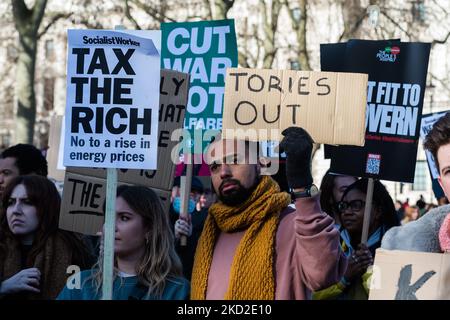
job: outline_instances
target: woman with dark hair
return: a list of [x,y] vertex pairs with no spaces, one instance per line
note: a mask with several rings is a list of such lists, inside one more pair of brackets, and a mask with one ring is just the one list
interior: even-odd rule
[[355,182],[358,178],[351,176],[331,173],[329,169],[325,174],[322,180],[320,187],[320,202],[322,210],[335,219],[336,224],[340,226],[340,221],[337,206],[337,204],[340,200],[344,192],[348,186]]
[[[349,186],[344,193],[341,200],[338,204],[338,208],[340,213],[340,217],[342,222],[341,233],[347,247],[352,251],[360,244],[364,217],[365,202],[368,183],[368,179],[363,178]],[[399,226],[399,221],[396,212],[394,203],[385,186],[379,181],[375,179],[374,184],[372,203],[371,218],[369,226],[369,236],[367,245],[373,257],[375,253],[375,250],[380,247],[382,237],[387,230],[394,226]]]
[[340,227],[343,251],[350,257],[345,275],[340,282],[331,287],[313,294],[315,299],[335,299],[362,300],[368,298],[368,282],[371,275],[371,267],[376,249],[380,247],[382,238],[386,231],[395,226],[399,225],[398,219],[393,201],[387,190],[381,182],[375,180],[374,185],[367,246],[361,243],[368,179],[362,178],[349,186],[343,194],[341,200],[338,204],[338,209],[341,223]]
[[15,177],[5,189],[2,200],[2,209],[0,215],[0,295],[10,298],[27,299],[54,299],[66,283],[68,266],[75,265],[82,269],[89,267],[89,255],[81,240],[71,233],[67,231],[58,230],[58,224],[61,198],[54,184],[46,178],[35,175]]
[[[164,210],[158,197],[154,191],[147,187],[122,185],[117,189],[116,206],[116,220],[114,252],[113,300],[152,300],[156,299],[173,300],[180,300],[187,299],[189,295],[189,282],[182,277],[182,267],[174,247],[174,239],[169,221],[168,215]],[[101,252],[98,262],[92,269],[73,276],[80,278],[81,288],[70,288],[66,286],[57,298],[61,300],[97,300],[101,298],[103,254]]]

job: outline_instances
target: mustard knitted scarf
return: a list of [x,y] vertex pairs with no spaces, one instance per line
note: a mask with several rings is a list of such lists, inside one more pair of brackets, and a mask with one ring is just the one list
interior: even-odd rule
[[230,270],[228,289],[224,299],[241,300],[273,300],[275,296],[275,276],[274,271],[275,239],[280,213],[290,202],[290,197],[286,192],[281,192],[277,183],[268,176],[264,176],[247,201],[236,207],[227,206],[222,203],[215,203],[210,209],[196,250],[191,283],[191,299],[197,300],[206,298],[208,277],[212,261],[215,243],[220,231],[227,232],[246,230],[246,231],[237,248]]

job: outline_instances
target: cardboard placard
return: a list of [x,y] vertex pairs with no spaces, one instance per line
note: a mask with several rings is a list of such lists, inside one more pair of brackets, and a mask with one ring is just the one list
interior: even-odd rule
[[67,97],[65,124],[64,166],[107,168],[156,169],[157,163],[158,113],[160,77],[160,31],[136,31],[132,33],[114,30],[68,30]]
[[373,273],[369,296],[369,300],[446,300],[450,299],[450,254],[417,252],[377,249],[375,257]]
[[[189,87],[189,75],[175,71],[162,69],[161,71],[160,94],[159,124],[158,141],[158,164],[159,170],[133,169],[120,169],[118,172],[118,181],[134,184],[139,184],[159,189],[167,190],[171,189],[173,181],[175,164],[171,160],[171,152],[178,142],[170,139],[173,131],[182,128],[185,114]],[[101,168],[92,168],[68,167],[66,170],[73,173],[100,178],[106,178],[106,170]]]
[[[299,126],[306,129],[316,143],[324,143],[363,146],[364,142],[367,83],[368,76],[364,74],[283,70],[267,70],[239,68],[229,68],[227,73],[224,102],[223,127],[222,137],[228,138],[249,139],[254,141],[282,139],[281,132],[291,126]],[[279,135],[275,137],[270,135],[270,129],[279,129]],[[253,128],[255,135],[247,135]]]
[[[62,201],[62,208],[59,220],[59,228],[66,230],[77,232],[90,235],[94,235],[101,230],[104,222],[104,206],[106,194],[106,179],[92,177],[66,172],[64,185],[64,189]],[[170,204],[170,191],[152,188],[161,199],[164,211],[168,212]],[[118,186],[125,184],[124,182],[119,182]]]

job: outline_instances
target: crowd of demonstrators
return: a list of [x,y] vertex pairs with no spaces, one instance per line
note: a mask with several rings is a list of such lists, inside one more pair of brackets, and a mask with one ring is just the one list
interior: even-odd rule
[[414,205],[413,206],[409,206],[404,209],[403,218],[401,221],[401,225],[417,220],[420,216],[419,210],[418,206]]
[[357,178],[352,176],[344,175],[333,174],[329,169],[325,174],[322,180],[320,187],[321,194],[320,195],[320,202],[322,210],[333,218],[334,218],[336,224],[339,228],[340,222],[339,212],[337,205],[348,186],[355,182]]
[[[169,214],[164,211],[157,195],[149,188],[141,186],[121,186],[117,189],[114,255],[113,299],[176,299],[245,299],[367,299],[372,266],[377,248],[434,252],[450,252],[450,206],[433,207],[422,197],[412,206],[408,200],[394,202],[383,184],[375,179],[367,244],[361,243],[368,179],[336,174],[327,171],[320,186],[321,193],[315,194],[311,170],[312,139],[302,128],[289,128],[283,132],[284,137],[280,144],[280,151],[286,153],[286,180],[292,195],[282,191],[272,177],[260,175],[261,163],[249,164],[249,153],[238,154],[237,141],[221,140],[219,136],[209,146],[208,152],[212,190],[205,190],[199,179],[193,177],[188,204],[188,217],[181,217],[180,178],[175,178]],[[1,298],[28,299],[94,300],[102,298],[102,250],[94,267],[90,252],[77,234],[57,229],[61,199],[53,183],[42,176],[47,176],[47,162],[39,150],[30,145],[19,144],[2,152],[0,162],[0,292]],[[437,122],[426,138],[424,145],[436,159],[440,176],[438,180],[447,198],[450,194],[450,112]],[[77,264],[83,271],[72,277],[79,277],[80,289],[67,285],[67,268]],[[187,246],[181,246],[180,236],[187,236]],[[249,146],[253,142],[245,141],[246,150],[255,150]]]
[[421,197],[417,200],[415,205],[409,205],[409,198],[404,202],[399,201],[401,200],[396,200],[395,205],[398,217],[402,225],[416,220],[422,217],[431,210],[436,208],[441,205],[448,204],[447,198],[438,199],[438,205],[431,203],[427,203],[422,195],[419,196]]
[[[283,132],[285,136],[279,148],[287,154],[286,173],[289,185],[296,193],[295,206],[291,206],[291,197],[288,193],[280,192],[279,186],[270,176],[260,176],[260,165],[249,163],[249,155],[236,153],[238,141],[216,140],[210,144],[207,162],[210,166],[212,185],[219,201],[211,206],[196,251],[191,284],[191,299],[310,299],[311,291],[326,287],[339,280],[345,271],[347,261],[340,248],[338,231],[334,226],[334,220],[320,210],[319,195],[312,196],[314,189],[311,173],[311,162],[312,140],[302,128],[289,128]],[[247,141],[247,151],[251,142]],[[234,147],[227,150],[227,145]]]
[[75,265],[83,269],[91,266],[90,255],[80,238],[68,231],[59,230],[58,226],[61,198],[53,183],[44,177],[33,175],[27,176],[18,176],[9,181],[3,192],[2,207],[0,214],[0,297],[12,299],[54,299],[66,283],[67,269],[70,265]]
[[216,202],[216,197],[214,193],[213,193],[211,189],[208,188],[203,191],[203,192],[200,196],[197,202],[196,208],[198,212],[205,209],[208,210],[211,205]]
[[[443,205],[429,211],[419,219],[398,228],[391,229],[383,238],[382,247],[389,250],[401,250],[431,252],[441,252],[446,251],[446,239],[450,238],[450,232],[447,221],[450,220],[450,205]],[[424,142],[424,148],[431,152],[436,162],[439,175],[438,180],[448,200],[450,196],[450,113],[448,113],[438,120],[428,134]]]
[[[141,186],[128,186],[122,185],[117,189],[116,208],[116,222],[114,248],[114,263],[113,300],[183,300],[189,297],[189,283],[182,275],[182,266],[179,258],[175,251],[173,234],[168,215],[163,209],[161,202],[155,192],[149,188]],[[73,275],[81,277],[81,288],[70,288],[66,286],[58,296],[58,300],[99,300],[102,295],[102,268],[103,256],[102,249],[98,261],[93,269],[84,271],[80,274]]]
[[376,249],[380,247],[383,236],[390,228],[400,225],[398,219],[392,198],[391,197],[383,184],[377,180],[374,181],[372,204],[370,218],[367,244],[362,244],[361,239],[363,228],[366,194],[367,196],[368,179],[362,178],[347,187],[337,205],[339,217],[341,224],[340,231],[343,250],[349,258],[349,262],[345,274],[337,283],[330,287],[314,294],[314,299],[341,299],[350,300],[357,299],[359,300],[368,298],[368,280],[371,274],[370,267],[373,263]]

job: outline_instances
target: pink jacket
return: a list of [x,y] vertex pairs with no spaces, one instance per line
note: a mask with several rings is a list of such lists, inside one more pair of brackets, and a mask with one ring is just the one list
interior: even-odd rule
[[[316,291],[330,286],[338,282],[345,272],[347,261],[340,248],[340,238],[338,230],[334,226],[334,220],[320,210],[319,195],[315,197],[297,199],[295,205],[286,207],[282,212],[276,236],[275,299],[280,300],[302,300],[311,298],[311,290]],[[228,288],[229,274],[235,251],[245,231],[231,233],[222,232],[219,236],[214,249],[213,259],[208,279],[208,284],[206,298],[219,300],[223,299]]]

